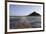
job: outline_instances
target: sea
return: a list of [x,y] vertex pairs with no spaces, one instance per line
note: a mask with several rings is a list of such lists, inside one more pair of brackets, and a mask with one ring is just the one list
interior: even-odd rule
[[41,16],[10,16],[10,29],[18,29],[29,28],[41,28]]

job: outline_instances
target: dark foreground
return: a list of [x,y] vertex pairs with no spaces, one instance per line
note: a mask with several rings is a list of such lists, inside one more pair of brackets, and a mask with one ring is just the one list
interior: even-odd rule
[[18,16],[14,17],[16,16],[12,17],[14,16],[10,17],[10,29],[16,29],[27,28],[40,28],[41,26],[41,17],[39,16],[35,16],[23,17],[18,17],[20,16],[16,17]]

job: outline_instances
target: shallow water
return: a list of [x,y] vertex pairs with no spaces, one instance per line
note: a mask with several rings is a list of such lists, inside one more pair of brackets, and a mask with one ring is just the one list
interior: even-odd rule
[[40,28],[41,26],[41,17],[39,16],[31,16],[27,17],[23,16],[25,17],[21,16],[20,17],[18,16],[19,17],[16,16],[14,17],[10,17],[10,28],[13,29],[24,28]]

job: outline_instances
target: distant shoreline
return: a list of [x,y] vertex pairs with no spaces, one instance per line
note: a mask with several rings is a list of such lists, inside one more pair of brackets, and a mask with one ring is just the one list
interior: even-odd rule
[[[31,17],[29,16],[9,16],[12,17]],[[36,17],[40,17],[38,16],[33,16]]]

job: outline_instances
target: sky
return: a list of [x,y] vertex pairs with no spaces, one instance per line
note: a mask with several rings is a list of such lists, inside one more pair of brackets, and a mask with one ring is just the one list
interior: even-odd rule
[[34,12],[34,11],[40,14],[42,13],[41,6],[31,5],[18,5],[10,4],[9,8],[10,16],[25,16],[30,14]]

